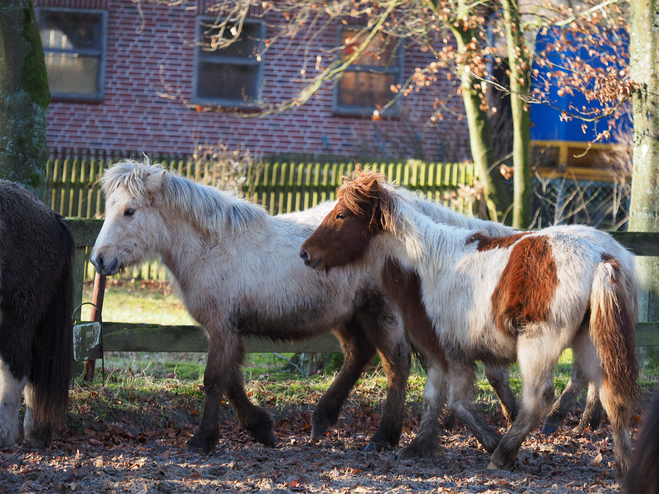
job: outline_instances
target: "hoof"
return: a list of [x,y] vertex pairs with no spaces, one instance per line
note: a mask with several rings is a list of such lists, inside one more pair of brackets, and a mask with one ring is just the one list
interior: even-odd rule
[[274,447],[276,444],[276,440],[273,429],[272,427],[261,427],[261,428],[249,430],[254,440],[266,446],[270,447]]
[[412,442],[411,444],[399,450],[396,456],[401,460],[406,460],[414,458],[430,458],[438,455],[440,451],[440,448],[438,444],[419,444]]
[[257,441],[268,447],[272,447],[276,446],[276,439],[273,431],[270,431],[270,432],[267,436],[260,439],[257,439]]
[[496,465],[495,465],[493,461],[490,461],[490,462],[487,467],[488,470],[500,470],[500,468]]
[[316,426],[312,426],[311,437],[313,439],[318,439],[324,436],[328,431],[328,427]]
[[364,450],[364,452],[380,452],[384,451],[388,449],[388,446],[385,444],[373,442],[369,442]]
[[558,430],[558,426],[552,425],[545,423],[543,427],[541,432],[545,435],[549,435],[554,433]]
[[214,437],[214,435],[202,434],[198,433],[194,436],[187,442],[186,447],[188,451],[200,453],[207,454],[211,453],[214,449],[218,439],[218,437]]

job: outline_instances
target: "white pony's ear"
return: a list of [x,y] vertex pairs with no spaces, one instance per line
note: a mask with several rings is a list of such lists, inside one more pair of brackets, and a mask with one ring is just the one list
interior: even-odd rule
[[161,173],[152,174],[147,177],[147,181],[146,183],[148,192],[151,193],[155,192],[159,188],[160,188],[164,180],[166,172],[164,169]]

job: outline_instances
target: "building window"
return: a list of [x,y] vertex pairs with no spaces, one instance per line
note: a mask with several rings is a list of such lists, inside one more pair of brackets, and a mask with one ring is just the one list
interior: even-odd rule
[[[225,48],[214,50],[210,48],[220,34],[220,29],[212,27],[213,19],[200,19],[197,24],[197,38],[201,43],[196,47],[194,97],[197,102],[236,107],[252,107],[261,100],[262,68],[263,64],[260,57],[265,37],[265,24],[258,21],[245,21],[238,39]],[[224,37],[231,37],[232,24],[227,24]]]
[[[396,38],[382,34],[377,34],[371,41],[363,53],[358,57],[357,61],[348,68],[334,88],[335,113],[371,116],[375,110],[379,110],[395,96],[390,87],[402,83],[403,51]],[[357,49],[369,34],[354,28],[341,28],[339,35],[340,57],[344,61]],[[396,103],[384,113],[393,116],[398,113],[398,104]]]
[[71,99],[102,100],[104,93],[104,70],[107,24],[107,15],[105,11],[98,11],[63,9],[56,10],[41,8],[38,12],[39,26],[45,58],[51,95],[55,99]]

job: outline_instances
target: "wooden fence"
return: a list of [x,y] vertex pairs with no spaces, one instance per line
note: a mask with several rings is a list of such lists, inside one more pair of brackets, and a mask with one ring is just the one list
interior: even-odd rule
[[[161,325],[113,322],[103,324],[103,351],[184,352],[207,352],[207,341],[202,329],[196,326],[165,326]],[[341,351],[338,341],[333,335],[329,334],[319,338],[293,342],[275,342],[254,338],[245,339],[247,351],[252,353],[295,352],[337,353]],[[84,254],[86,248],[93,245],[102,225],[102,220],[86,219],[68,219],[68,223],[75,237],[79,255],[76,261],[76,271],[75,300],[80,304],[82,300],[83,273],[86,260]],[[613,232],[612,235],[623,245],[638,256],[652,256],[659,257],[659,233]],[[636,342],[638,346],[659,346],[659,322],[636,323]],[[78,312],[75,319],[81,319]]]
[[[201,183],[230,189],[268,210],[273,215],[306,209],[326,200],[333,200],[342,177],[355,169],[355,163],[304,163],[300,164],[259,162],[235,164],[228,160],[211,161],[196,159],[190,155],[150,155],[152,162],[161,164],[169,170]],[[101,218],[106,207],[98,182],[104,170],[113,164],[128,159],[143,159],[137,152],[96,151],[65,149],[53,149],[47,165],[47,202],[53,210],[66,217]],[[458,198],[455,192],[461,184],[472,185],[475,175],[473,163],[428,163],[417,160],[409,160],[404,163],[368,163],[361,165],[376,169],[387,175],[388,180],[418,191],[425,197],[462,212],[474,207],[473,200]],[[165,272],[154,262],[133,268],[123,275],[129,278],[146,279],[164,279]],[[93,279],[93,270],[88,262],[83,268],[87,279]]]
[[[161,164],[166,168],[201,183],[217,186],[227,185],[241,193],[245,198],[266,208],[270,214],[278,214],[306,209],[326,200],[332,200],[343,176],[354,170],[356,163],[302,163],[298,164],[257,162],[238,167],[224,161],[213,162],[195,159],[189,155],[158,155],[151,156],[152,162]],[[51,208],[66,217],[101,218],[104,211],[104,202],[97,181],[108,166],[128,158],[142,158],[135,153],[57,149],[52,151],[47,167],[48,190],[47,201]],[[417,160],[409,160],[403,163],[362,163],[387,175],[388,180],[421,192],[425,197],[448,205],[449,200],[444,193],[456,190],[460,184],[473,185],[474,173],[474,163],[428,163]],[[471,203],[465,202],[457,209],[470,207]]]

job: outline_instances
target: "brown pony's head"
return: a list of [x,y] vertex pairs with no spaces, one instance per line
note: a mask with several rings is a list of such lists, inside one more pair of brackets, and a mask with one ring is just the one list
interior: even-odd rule
[[344,177],[344,182],[337,192],[338,200],[337,204],[315,231],[302,245],[300,256],[308,267],[328,271],[333,267],[342,266],[359,261],[364,255],[372,238],[379,233],[393,231],[393,222],[394,202],[390,193],[382,184],[385,175],[369,170],[359,170],[348,177]]

